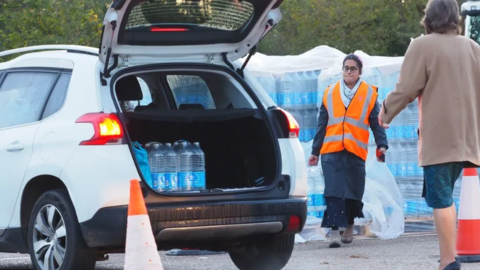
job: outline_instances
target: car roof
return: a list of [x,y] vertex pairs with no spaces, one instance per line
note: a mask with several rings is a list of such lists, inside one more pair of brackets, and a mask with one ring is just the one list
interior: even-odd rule
[[[11,68],[30,67],[54,67],[72,69],[75,64],[94,64],[98,62],[98,49],[92,48],[93,47],[76,46],[69,50],[68,46],[63,50],[55,50],[39,51],[34,49],[42,50],[42,46],[38,46],[36,47],[28,47],[12,50],[11,49],[12,55],[17,52],[23,54],[11,60],[4,62],[0,62],[0,70]],[[7,54],[8,56],[8,51],[6,52],[0,52],[0,56]],[[50,63],[44,60],[57,60]],[[48,45],[44,46],[44,48],[49,49]],[[31,48],[32,52],[29,52],[29,48]]]

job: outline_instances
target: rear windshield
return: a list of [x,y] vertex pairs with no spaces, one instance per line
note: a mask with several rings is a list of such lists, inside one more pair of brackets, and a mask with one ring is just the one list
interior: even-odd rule
[[153,2],[145,1],[133,7],[128,17],[125,29],[130,30],[141,28],[158,26],[173,25],[177,26],[184,25],[197,26],[229,31],[235,31],[243,27],[252,17],[254,13],[254,8],[252,4],[246,1],[239,0],[158,0]]

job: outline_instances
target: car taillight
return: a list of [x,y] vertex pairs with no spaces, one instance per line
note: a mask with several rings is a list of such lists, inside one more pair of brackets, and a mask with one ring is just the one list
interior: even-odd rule
[[288,123],[289,133],[289,137],[292,138],[298,138],[300,130],[300,127],[298,123],[292,115],[288,112],[282,109],[280,109],[285,115],[287,119]]
[[94,134],[92,138],[86,141],[81,142],[81,145],[104,145],[108,143],[116,143],[123,138],[123,131],[118,118],[115,114],[97,113],[90,113],[84,115],[77,119],[76,123],[91,123],[94,128]]

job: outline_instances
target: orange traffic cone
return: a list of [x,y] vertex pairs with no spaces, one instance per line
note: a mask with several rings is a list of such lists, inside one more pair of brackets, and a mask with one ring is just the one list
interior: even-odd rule
[[457,260],[460,262],[480,262],[480,187],[478,174],[476,168],[465,168],[463,171],[460,202],[460,207],[458,217],[458,222],[457,241],[456,245],[458,255]]
[[157,249],[145,203],[140,186],[139,180],[130,180],[130,198],[128,212],[126,246],[124,270],[162,270],[164,269],[159,255]]

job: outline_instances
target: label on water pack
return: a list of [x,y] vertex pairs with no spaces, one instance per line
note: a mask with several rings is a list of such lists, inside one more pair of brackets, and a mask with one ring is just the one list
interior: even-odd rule
[[397,166],[397,176],[408,176],[408,172],[406,171],[408,171],[407,164],[403,163],[402,163],[398,165]]
[[165,181],[167,189],[172,189],[174,190],[178,188],[179,187],[178,184],[177,173],[166,173],[165,176]]
[[326,204],[326,202],[323,194],[313,194],[313,205],[316,206],[325,206]]
[[302,99],[301,103],[305,105],[311,104],[312,103],[311,94],[309,92],[305,92],[303,93],[302,94]]
[[189,189],[193,188],[193,176],[191,172],[179,172],[178,175],[178,180],[179,188],[184,189]]
[[280,99],[281,98],[279,102],[280,104],[278,105],[283,105],[287,107],[289,106],[293,106],[295,102],[295,97],[293,93],[284,93],[280,95]]
[[155,190],[165,190],[166,187],[165,182],[165,174],[163,173],[153,173],[151,174],[152,180],[152,188]]
[[308,194],[307,199],[307,206],[314,206],[314,201],[313,194]]
[[303,93],[295,92],[293,95],[294,99],[293,100],[292,105],[302,105],[303,99]]
[[306,139],[306,130],[304,129],[300,129],[299,134],[299,140],[302,142],[306,142],[305,137]]
[[406,175],[409,176],[415,176],[415,170],[416,164],[414,163],[408,163],[407,166],[407,171]]
[[203,189],[205,186],[205,173],[204,171],[201,171],[197,172],[193,172],[193,187],[199,189]]

